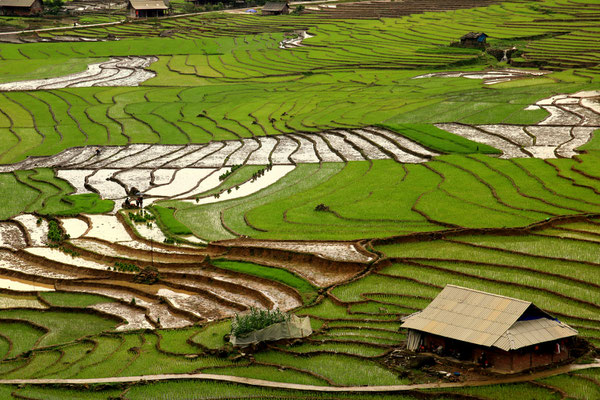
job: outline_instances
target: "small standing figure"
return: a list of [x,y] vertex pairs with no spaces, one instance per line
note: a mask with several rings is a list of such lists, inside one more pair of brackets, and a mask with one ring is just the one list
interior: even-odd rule
[[96,153],[95,151],[96,156],[100,156],[101,151],[99,150],[101,149],[96,149]]
[[125,202],[125,208],[130,208],[131,203],[130,202],[129,197],[126,197]]
[[137,201],[138,205],[139,208],[143,208],[143,197],[139,196],[141,197],[138,197]]

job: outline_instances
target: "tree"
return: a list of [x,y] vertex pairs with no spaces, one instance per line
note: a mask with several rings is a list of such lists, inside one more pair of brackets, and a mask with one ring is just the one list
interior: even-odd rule
[[45,3],[46,14],[50,14],[55,15],[59,13],[64,4],[64,0],[47,0]]

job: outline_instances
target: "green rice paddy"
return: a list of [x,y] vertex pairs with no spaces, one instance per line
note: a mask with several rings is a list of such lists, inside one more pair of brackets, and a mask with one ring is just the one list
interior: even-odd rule
[[[120,330],[125,320],[91,308],[106,303],[142,307],[134,302],[93,294],[60,291],[19,294],[0,289],[0,379],[97,378],[167,374],[202,373],[323,386],[398,385],[433,381],[421,371],[390,364],[390,354],[406,342],[400,319],[424,307],[449,283],[529,300],[573,327],[593,346],[600,346],[600,280],[596,271],[600,265],[600,131],[571,159],[500,159],[495,147],[448,133],[433,124],[448,122],[464,124],[537,124],[549,115],[544,109],[524,110],[528,106],[553,95],[600,89],[599,14],[593,1],[546,0],[505,2],[471,8],[375,19],[324,18],[316,14],[273,17],[226,14],[210,14],[38,33],[41,38],[65,35],[101,40],[113,35],[121,40],[0,44],[0,83],[55,77],[83,71],[88,65],[119,56],[158,56],[149,69],[156,75],[139,86],[72,88],[0,92],[0,164],[12,164],[32,157],[54,155],[73,147],[151,143],[184,145],[381,125],[441,155],[421,164],[402,164],[392,159],[299,164],[281,180],[246,197],[208,204],[172,200],[158,202],[152,209],[162,230],[170,237],[191,235],[209,241],[241,237],[284,240],[361,240],[390,263],[366,266],[358,278],[321,288],[288,268],[284,259],[278,267],[213,257],[210,267],[287,286],[300,295],[302,305],[290,312],[311,318],[312,336],[292,343],[270,343],[254,350],[238,351],[227,342],[231,320],[203,320],[185,328]],[[59,385],[0,385],[0,398],[50,399],[339,398],[335,393],[288,390],[214,381],[175,380],[166,382],[114,383],[78,387]],[[80,193],[51,168],[33,167],[0,174],[0,221],[28,212],[46,217],[110,213],[116,204],[93,193]],[[389,394],[343,393],[344,399],[592,399],[600,397],[600,371],[590,369],[521,383]],[[431,77],[412,79],[431,72],[476,71],[507,66],[481,51],[448,46],[470,30],[484,31],[492,48],[518,48],[511,66],[552,71],[547,75],[488,85],[477,79]],[[250,180],[264,165],[244,165],[198,198],[220,195]],[[297,29],[311,34],[300,47],[281,49],[278,43]],[[115,19],[90,17],[91,24]],[[191,268],[205,268],[200,258]]]

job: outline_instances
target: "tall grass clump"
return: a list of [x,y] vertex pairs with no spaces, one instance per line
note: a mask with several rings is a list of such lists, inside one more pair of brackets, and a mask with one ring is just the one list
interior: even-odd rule
[[252,307],[251,306],[250,313],[243,315],[236,314],[232,323],[232,327],[231,334],[234,336],[239,337],[254,331],[262,329],[274,324],[290,320],[290,315],[279,310],[280,309],[270,310],[263,310]]

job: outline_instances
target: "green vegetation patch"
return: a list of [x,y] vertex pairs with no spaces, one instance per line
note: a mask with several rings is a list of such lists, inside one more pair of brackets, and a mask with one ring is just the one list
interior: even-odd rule
[[317,289],[307,281],[286,270],[278,268],[263,266],[256,264],[245,262],[233,261],[218,259],[210,262],[217,267],[233,271],[240,272],[251,275],[261,277],[267,279],[276,281],[297,289],[301,293],[314,293]]
[[378,125],[384,128],[389,129],[428,148],[438,152],[445,153],[471,154],[475,153],[492,154],[502,154],[501,151],[485,144],[475,142],[428,124],[405,124],[385,123]]
[[156,205],[154,205],[149,208],[157,217],[157,222],[161,228],[166,232],[170,233],[174,235],[190,235],[194,233],[185,225],[175,218],[174,212],[176,211],[172,208],[163,207]]
[[92,305],[104,303],[110,303],[115,301],[114,299],[100,295],[83,293],[63,292],[54,291],[52,292],[41,292],[39,296],[52,306],[59,307],[71,307],[84,308]]

